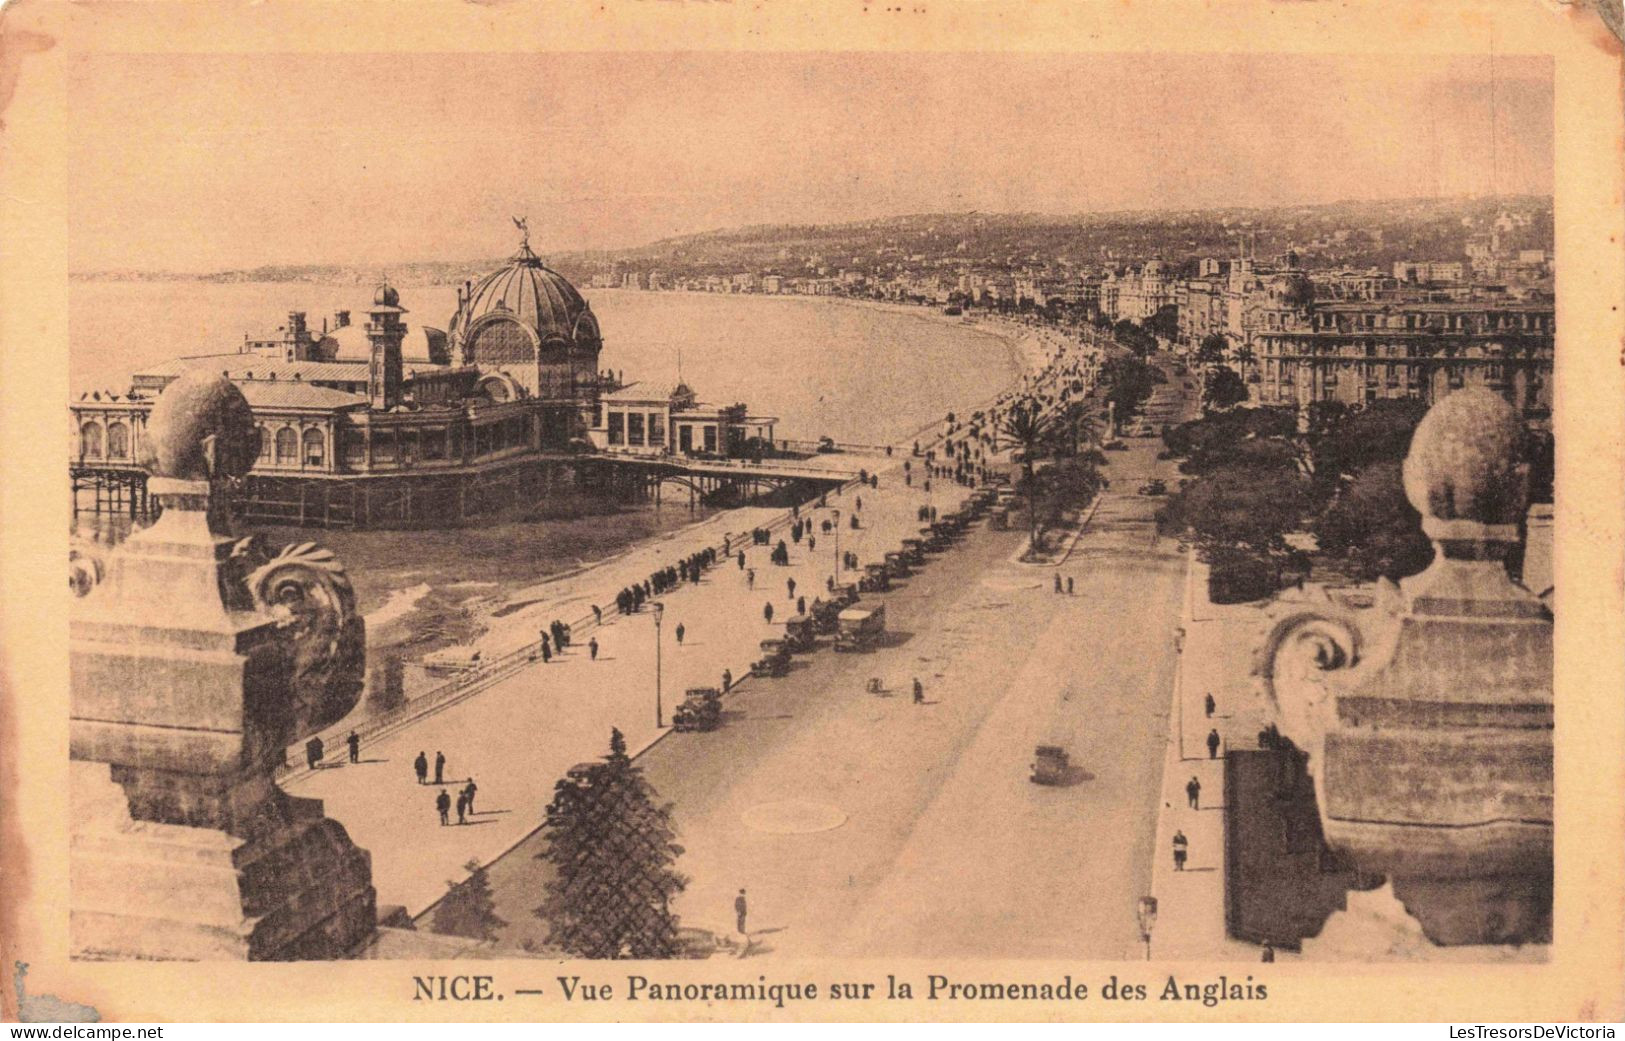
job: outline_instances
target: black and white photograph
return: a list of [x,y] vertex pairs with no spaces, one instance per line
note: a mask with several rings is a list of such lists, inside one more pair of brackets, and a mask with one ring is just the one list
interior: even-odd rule
[[[629,1017],[750,1018],[715,1002],[754,998],[817,1020],[837,1001],[928,1000],[940,1016],[1034,1016],[1044,1000],[1091,1019],[1104,981],[1134,980],[1151,1015],[1271,1018],[1271,993],[1335,973],[1542,972],[1574,959],[1555,910],[1582,881],[1555,853],[1586,814],[1557,811],[1557,762],[1571,746],[1618,763],[1613,714],[1559,713],[1553,684],[1570,438],[1612,436],[1563,421],[1570,265],[1561,183],[1561,65],[1549,48],[1371,52],[690,47],[572,48],[553,35],[481,52],[256,40],[253,46],[87,49],[59,56],[60,132],[63,381],[30,390],[68,434],[3,444],[55,483],[36,551],[68,541],[63,633],[37,630],[64,662],[59,748],[27,746],[62,782],[51,830],[26,836],[61,885],[55,954],[79,980],[124,963],[353,963],[390,978],[395,1002],[445,1000],[418,964],[463,965],[503,1017],[554,1018],[606,979]],[[868,972],[801,994],[785,965],[868,965]]]

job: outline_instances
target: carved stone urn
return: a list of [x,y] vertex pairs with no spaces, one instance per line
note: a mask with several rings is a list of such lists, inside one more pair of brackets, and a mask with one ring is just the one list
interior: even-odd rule
[[247,473],[258,453],[258,433],[242,393],[224,379],[194,373],[177,379],[160,396],[149,417],[144,464],[162,511],[158,520],[97,562],[81,557],[70,563],[70,587],[77,595],[70,625],[72,795],[71,942],[75,957],[166,959],[298,959],[339,957],[372,936],[376,917],[369,858],[315,800],[288,797],[272,780],[288,745],[342,719],[360,699],[365,634],[344,569],[331,553],[306,542],[273,554],[258,537],[234,537],[227,512],[229,482]]
[[1517,546],[1526,499],[1525,429],[1514,409],[1488,389],[1453,393],[1431,409],[1417,428],[1403,471],[1404,488],[1436,550],[1432,564],[1416,577],[1380,585],[1375,605],[1363,609],[1331,600],[1280,619],[1262,648],[1256,669],[1282,731],[1307,753],[1326,841],[1365,875],[1387,876],[1398,899],[1435,945],[1549,943],[1552,896],[1553,705],[1551,615],[1543,602],[1508,577],[1507,558]]

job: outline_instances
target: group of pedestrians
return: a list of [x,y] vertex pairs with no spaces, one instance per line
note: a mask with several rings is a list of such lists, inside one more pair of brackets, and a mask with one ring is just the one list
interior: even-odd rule
[[[448,783],[445,778],[446,758],[443,752],[437,750],[433,763],[433,781],[429,781],[430,763],[424,751],[420,751],[414,760],[414,769],[418,785],[442,786]],[[468,818],[474,814],[474,802],[479,787],[471,776],[459,791],[455,801],[457,824],[465,824]],[[435,805],[441,826],[449,825],[454,803],[446,787],[441,787],[435,799]]]
[[[467,818],[474,815],[474,801],[477,790],[477,786],[472,777],[459,792],[455,801],[455,808],[457,817],[456,824],[463,825],[467,823]],[[449,816],[453,803],[448,791],[442,787],[436,798],[436,807],[441,827],[450,825]]]
[[[539,653],[544,663],[550,663],[554,654],[562,654],[571,642],[572,634],[570,625],[554,619],[547,629],[539,633]],[[594,639],[592,648],[594,657],[596,657],[596,639]]]

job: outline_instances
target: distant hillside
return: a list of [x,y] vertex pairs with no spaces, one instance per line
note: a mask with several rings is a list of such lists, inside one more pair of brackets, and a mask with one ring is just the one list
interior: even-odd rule
[[[1327,262],[1381,266],[1411,256],[1439,259],[1462,256],[1468,237],[1484,232],[1504,208],[1532,216],[1528,222],[1504,234],[1517,248],[1552,248],[1550,197],[1353,201],[1289,207],[1110,212],[1078,215],[959,213],[914,214],[827,225],[767,224],[689,234],[626,249],[545,254],[550,265],[575,281],[624,268],[700,276],[762,270],[797,276],[839,269],[870,271],[955,261],[980,268],[1058,263],[1088,267],[1159,256],[1169,260],[1235,254],[1244,240],[1256,255],[1269,256],[1293,248],[1317,254]],[[75,274],[75,279],[182,279],[216,282],[306,282],[370,284],[386,273],[386,268],[315,264],[266,266],[198,275],[124,271]],[[505,263],[502,257],[481,260],[390,263],[386,274],[398,284],[448,284],[476,277]]]

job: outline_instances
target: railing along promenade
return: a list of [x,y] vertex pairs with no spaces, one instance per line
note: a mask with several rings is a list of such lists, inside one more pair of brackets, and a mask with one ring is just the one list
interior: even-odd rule
[[[359,723],[343,722],[320,735],[325,751],[339,749],[345,737],[353,730],[362,741],[370,743],[453,706],[506,679],[539,660],[541,643],[539,639],[488,659],[411,698],[401,705]],[[311,772],[304,761],[302,748],[285,749],[285,762],[276,770],[276,780],[285,781]],[[724,532],[724,541],[714,541],[689,551],[717,550],[717,566],[727,563],[724,548],[739,549],[751,532]],[[589,606],[586,613],[574,619],[558,619],[570,627],[572,634],[586,634],[603,624]],[[799,508],[795,506],[752,528],[772,532],[789,528],[795,521]],[[835,491],[841,494],[858,486],[860,478],[854,474],[844,480]],[[610,616],[614,610],[613,602],[603,612]],[[824,476],[842,476],[822,469]]]

